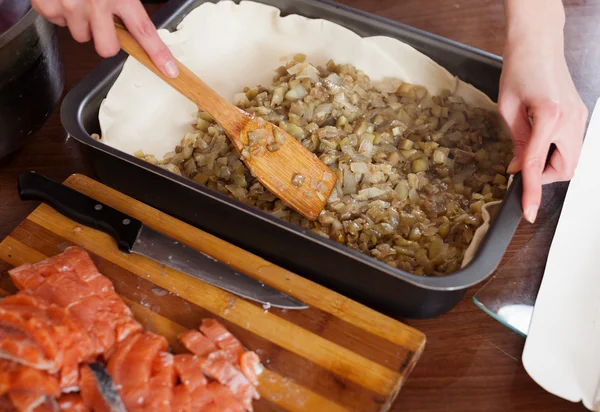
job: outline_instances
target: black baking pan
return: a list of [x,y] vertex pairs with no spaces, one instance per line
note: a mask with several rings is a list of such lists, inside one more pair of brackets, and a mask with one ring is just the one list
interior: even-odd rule
[[[71,136],[91,148],[91,159],[95,171],[102,182],[137,199],[310,279],[374,308],[394,316],[417,318],[435,317],[452,309],[463,296],[467,288],[480,282],[490,275],[498,265],[521,219],[521,178],[517,175],[475,257],[467,267],[456,273],[445,277],[421,277],[394,268],[366,255],[281,220],[180,176],[171,173],[94,140],[89,134],[99,133],[98,114],[99,106],[118,75],[127,55],[122,53],[112,59],[105,61],[72,89],[63,102],[61,113],[64,126]],[[429,56],[454,74],[483,91],[493,100],[497,99],[502,60],[496,56],[398,23],[330,2],[314,0],[258,0],[262,3],[278,7],[283,15],[297,14],[312,18],[323,18],[344,26],[362,36],[384,35],[402,40]],[[206,1],[198,0],[170,0],[152,19],[158,27],[173,30],[188,12]]]
[[64,73],[56,28],[30,7],[30,0],[0,0],[0,159],[18,150],[27,142],[28,137],[40,129],[57,107],[63,91],[64,83]]

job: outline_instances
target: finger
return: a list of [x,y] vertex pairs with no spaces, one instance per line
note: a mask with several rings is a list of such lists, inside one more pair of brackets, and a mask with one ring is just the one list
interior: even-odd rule
[[573,178],[579,158],[581,153],[583,136],[585,128],[585,121],[579,121],[578,117],[573,115],[573,120],[566,122],[559,133],[558,139],[555,143],[557,147],[551,158],[549,163],[542,176],[542,184],[549,184],[562,181],[569,181]]
[[36,11],[50,22],[63,27],[66,26],[66,21],[63,14],[62,7],[60,0],[32,0],[31,2],[32,8],[36,10]]
[[160,38],[154,25],[148,16],[140,2],[136,0],[127,0],[119,3],[118,8],[119,10],[118,14],[125,24],[132,36],[137,40],[147,53],[153,62],[164,75],[172,78],[177,77],[178,73],[177,65],[170,51]]
[[514,146],[514,158],[507,169],[508,173],[513,174],[517,172],[521,169],[521,162],[523,155],[531,134],[531,125],[528,118],[526,108],[517,96],[509,92],[505,92],[501,96],[499,100],[498,108],[512,135]]
[[120,48],[119,42],[115,32],[114,20],[113,19],[112,12],[106,7],[104,2],[96,2],[94,6],[91,7],[90,14],[90,25],[96,50],[99,55],[106,58],[114,56],[119,52]]
[[62,17],[57,17],[55,18],[47,18],[47,20],[56,25],[62,27],[66,27],[67,25],[66,19]]
[[84,3],[78,0],[62,0],[62,4],[67,24],[73,38],[80,43],[84,43],[91,40],[91,33],[87,11]]
[[532,109],[533,125],[531,137],[524,154],[522,164],[523,186],[523,201],[524,217],[531,223],[535,222],[542,195],[542,175],[544,171],[549,150],[551,144],[553,139],[553,133],[560,113],[557,105],[549,103]]
[[565,171],[564,173],[566,163],[564,157],[559,148],[557,148],[551,157],[550,161],[546,167],[542,175],[542,185],[550,184],[559,181],[570,180],[570,178],[565,180]]

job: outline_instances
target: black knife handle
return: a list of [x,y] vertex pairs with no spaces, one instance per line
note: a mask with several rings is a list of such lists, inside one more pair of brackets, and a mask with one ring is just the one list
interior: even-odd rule
[[142,227],[141,222],[123,213],[59,183],[53,181],[44,176],[34,172],[25,172],[20,175],[18,185],[19,194],[22,200],[33,200],[45,202],[65,216],[79,223],[109,234],[116,240],[120,249],[126,252],[130,252]]

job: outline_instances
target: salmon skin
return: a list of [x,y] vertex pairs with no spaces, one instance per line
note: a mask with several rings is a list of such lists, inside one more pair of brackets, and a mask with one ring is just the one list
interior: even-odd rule
[[96,362],[88,365],[89,369],[93,374],[101,396],[111,412],[127,412],[125,406],[118,393],[114,383],[111,377],[101,362]]
[[101,275],[87,252],[79,247],[70,247],[60,254],[33,265],[26,264],[8,272],[20,291],[0,301],[0,411],[143,412],[241,412],[253,410],[253,401],[260,397],[256,387],[262,367],[257,353],[246,350],[240,341],[215,319],[204,319],[198,329],[180,334],[179,339],[190,353],[171,354],[165,337],[144,330],[134,318],[132,312],[118,295],[109,279]]

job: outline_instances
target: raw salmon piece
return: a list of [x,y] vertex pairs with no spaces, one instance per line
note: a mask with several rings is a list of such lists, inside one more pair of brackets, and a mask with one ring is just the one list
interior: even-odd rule
[[153,411],[161,411],[170,410],[173,397],[173,391],[177,378],[174,366],[174,356],[166,352],[161,352],[155,357],[152,367],[151,377],[149,383],[149,394],[147,402],[145,403],[144,410]]
[[225,384],[231,380],[239,373],[231,363],[231,362],[226,359],[220,359],[212,360],[209,358],[205,358],[207,359],[203,359],[201,363],[202,369],[206,375],[215,380],[223,384]]
[[100,274],[92,278],[88,278],[87,283],[95,292],[98,296],[107,296],[116,294],[113,283],[106,277]]
[[[62,317],[62,323],[68,327],[69,332],[61,343],[62,357],[62,363],[60,366],[60,386],[63,391],[75,391],[78,389],[79,373],[79,363],[93,359],[97,356],[97,346],[95,341],[90,336],[77,318],[67,311],[68,316]],[[47,312],[51,315],[58,310],[57,317],[64,313],[55,307],[50,307]]]
[[125,405],[129,409],[139,406],[144,405],[149,395],[149,380],[151,376],[152,368],[154,360],[160,352],[165,352],[168,348],[168,341],[163,337],[150,332],[145,332],[136,336],[135,342],[131,345],[127,345],[130,349],[124,354],[119,354],[119,348],[112,358],[108,361],[108,371],[112,377],[117,387]]
[[10,391],[9,396],[10,400],[16,409],[19,411],[27,412],[51,410],[48,406],[43,405],[50,402],[53,398],[47,396],[47,395],[39,393],[32,392]]
[[207,385],[208,392],[209,391],[213,398],[213,403],[208,405],[202,409],[202,412],[244,412],[245,410],[243,405],[236,399],[231,391],[227,387],[216,382],[212,382]]
[[199,411],[197,412],[203,411],[206,406],[214,402],[214,398],[212,393],[207,386],[198,386],[195,390],[190,392],[191,412]]
[[13,362],[4,359],[0,359],[0,396],[12,391],[39,393],[52,396],[58,396],[60,392],[56,377],[42,371]]
[[260,396],[257,390],[247,379],[240,371],[233,379],[229,381],[226,385],[232,392],[235,396],[237,400],[241,402],[244,407],[248,412],[253,410],[252,404],[254,399],[259,400]]
[[[27,333],[43,351],[48,365],[47,369],[53,372],[61,368],[65,360],[69,360],[73,363],[77,363],[92,353],[89,338],[75,318],[67,311],[52,304],[38,303],[38,307],[12,304],[16,299],[0,303],[0,322],[5,324],[10,323],[12,327],[21,329],[22,333]],[[32,348],[31,342],[21,339],[19,343],[11,339],[13,345],[21,344],[20,353]],[[14,357],[21,363],[33,365],[26,359]],[[34,367],[42,368],[41,363],[37,362]],[[5,341],[4,346],[9,345],[9,341]],[[16,355],[16,347],[11,354]],[[70,381],[76,384],[77,378]],[[19,298],[32,298],[25,296],[19,296]],[[24,300],[18,303],[25,303]]]
[[247,410],[252,410],[252,400],[260,398],[255,388],[244,375],[241,371],[236,368],[226,359],[211,360],[210,357],[202,361],[202,369],[207,375],[228,388],[238,401],[242,403]]
[[72,271],[66,272],[58,272],[45,278],[41,284],[35,288],[28,288],[34,295],[47,301],[55,304],[60,307],[67,309],[72,305],[89,296],[96,293],[87,283],[82,280]]
[[0,324],[4,326],[8,326],[18,330],[25,334],[29,335],[40,347],[44,353],[44,357],[52,363],[54,367],[62,361],[60,351],[59,343],[68,332],[68,328],[60,323],[55,323],[58,313],[53,313],[53,319],[45,308],[40,308],[30,304],[24,304],[15,298],[20,298],[20,296],[16,295],[5,298],[0,304]]
[[171,412],[192,412],[191,403],[191,397],[190,393],[186,387],[182,385],[177,385],[173,390],[173,397],[171,405]]
[[[37,296],[64,308],[68,308],[77,318],[81,320],[96,346],[95,353],[100,354],[111,350],[115,342],[119,342],[133,332],[141,331],[141,327],[134,319],[130,310],[116,293],[110,280],[100,274],[87,252],[77,247],[72,247],[62,253],[37,264],[11,270],[11,276],[15,282],[20,282],[27,285],[28,289]],[[34,282],[27,281],[35,271],[39,272],[40,277]]]
[[177,336],[179,339],[186,348],[187,349],[194,354],[203,357],[208,355],[213,352],[217,350],[216,345],[204,335],[198,331],[193,330],[189,330]]
[[61,396],[58,400],[59,411],[70,412],[90,412],[91,410],[87,407],[85,405],[82,398],[80,394],[67,394]]
[[44,278],[38,270],[34,268],[32,264],[25,264],[9,271],[11,278],[16,287],[20,290],[24,290],[31,289],[38,287],[44,280]]
[[86,282],[99,274],[87,252],[79,247],[69,247],[62,253],[49,258],[35,264],[25,264],[13,269],[8,272],[15,285],[21,290],[31,289],[36,287],[43,282],[43,279],[58,272],[74,271],[82,280]]
[[49,399],[53,399],[58,396],[60,392],[57,379],[53,376],[41,371],[6,360],[0,360],[0,396],[8,395],[9,400],[17,410],[22,411],[27,410],[31,411],[43,404]]
[[65,362],[60,371],[60,375],[59,384],[62,392],[66,393],[75,392],[79,391],[79,382],[80,378],[79,373],[79,362],[71,360],[69,362]]
[[219,322],[213,319],[204,319],[200,327],[201,332],[210,340],[215,343],[218,348],[224,350],[230,357],[232,359],[238,360],[245,350],[240,341],[236,338]]
[[77,303],[70,308],[71,312],[76,314],[78,318],[85,327],[89,335],[93,336],[96,343],[95,353],[102,353],[111,348],[115,343],[114,321],[116,317],[110,310],[109,303],[104,301],[101,297],[93,295]]
[[242,372],[246,377],[254,386],[258,386],[258,376],[262,373],[263,367],[260,361],[259,357],[256,353],[251,351],[248,351],[241,355],[239,363]]
[[93,373],[86,364],[80,368],[80,380],[79,384],[81,397],[85,407],[95,412],[110,412],[110,408],[106,403],[103,398],[98,387],[97,382]]
[[21,331],[7,325],[0,325],[0,358],[11,360],[17,360],[22,364],[28,366],[35,367],[39,369],[50,369],[54,367],[54,362],[46,359],[42,350],[38,344],[28,335]]
[[8,395],[3,395],[1,396],[0,397],[0,411],[7,412],[18,412],[12,403]]
[[181,382],[190,392],[194,391],[197,387],[206,385],[208,382],[202,370],[202,360],[198,356],[189,354],[177,354],[174,358],[174,362],[175,370]]
[[103,297],[94,295],[82,300],[70,308],[70,312],[74,313],[85,327],[89,334],[94,337],[97,344],[96,353],[106,353],[111,351],[116,343],[121,341],[132,333],[142,331],[141,325],[135,321],[132,315],[122,309],[121,305],[125,306],[120,298],[115,293],[115,296],[107,297]]
[[118,376],[119,368],[124,364],[126,360],[128,355],[132,348],[141,337],[141,334],[137,334],[131,336],[120,343],[116,347],[114,352],[109,359],[107,367],[108,372],[115,380],[119,380],[120,376]]

